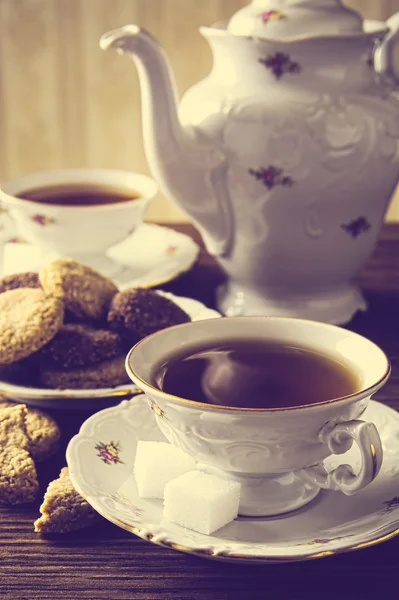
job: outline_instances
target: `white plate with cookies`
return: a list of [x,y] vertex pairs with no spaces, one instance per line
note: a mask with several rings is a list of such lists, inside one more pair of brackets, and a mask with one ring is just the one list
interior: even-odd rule
[[137,386],[129,381],[124,365],[127,350],[141,339],[156,330],[186,321],[220,317],[219,313],[192,299],[154,290],[131,288],[118,291],[113,283],[91,269],[69,259],[56,259],[39,271],[38,279],[31,273],[0,279],[0,393],[7,399],[33,406],[67,410],[96,410],[116,403],[140,392]]

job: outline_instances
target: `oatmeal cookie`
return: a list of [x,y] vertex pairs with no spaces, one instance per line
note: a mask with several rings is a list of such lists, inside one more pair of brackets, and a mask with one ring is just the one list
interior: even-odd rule
[[0,293],[14,289],[21,288],[40,288],[41,286],[39,281],[38,274],[34,272],[26,272],[22,273],[17,273],[8,275],[0,278]]
[[0,504],[21,504],[34,501],[39,488],[35,465],[33,460],[29,453],[29,440],[26,431],[25,419],[26,415],[26,408],[23,404],[13,407],[0,409]]
[[61,300],[67,310],[79,318],[100,321],[105,317],[112,297],[117,293],[118,289],[113,282],[91,268],[72,259],[66,258],[58,258],[45,265],[39,273],[39,280],[45,292]]
[[150,289],[130,288],[119,292],[112,299],[107,319],[110,329],[118,333],[131,345],[133,345],[140,340],[149,335],[165,328],[190,321],[190,317],[179,307],[171,300]]
[[56,298],[49,297],[40,289],[19,288],[0,293],[0,364],[9,364],[26,357],[40,349],[44,345],[53,337],[61,326],[63,321],[64,311],[62,302]]
[[[38,462],[43,460],[54,454],[58,449],[58,444],[60,437],[60,430],[54,419],[44,412],[35,408],[26,407],[25,422],[26,433],[28,437],[29,444],[28,449],[33,459]],[[19,406],[12,402],[0,400],[0,410],[4,408],[9,408]]]
[[123,354],[124,349],[121,337],[117,333],[103,329],[97,329],[89,325],[76,323],[63,325],[52,339],[36,353],[35,358],[41,364],[59,369],[74,369],[84,367],[102,362]]
[[84,498],[80,496],[73,487],[69,477],[68,468],[64,467],[61,471],[58,479],[50,482],[44,496],[44,501],[40,507],[41,517],[34,522],[34,531],[40,533],[64,533],[84,528],[101,519],[100,515],[92,508]]
[[88,389],[109,388],[124,384],[131,383],[125,368],[125,354],[94,365],[77,369],[62,370],[44,366],[41,367],[41,379],[44,386],[54,389]]

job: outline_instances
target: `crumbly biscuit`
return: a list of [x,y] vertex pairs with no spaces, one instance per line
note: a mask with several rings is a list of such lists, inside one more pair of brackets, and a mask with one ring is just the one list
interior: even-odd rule
[[58,479],[50,482],[44,496],[44,501],[40,507],[41,517],[34,522],[34,531],[40,533],[64,533],[84,528],[101,519],[100,515],[91,507],[87,501],[76,492],[69,477],[68,468],[64,467],[61,471]]
[[0,409],[0,504],[19,504],[31,502],[35,499],[39,486],[34,462],[29,453],[29,440],[26,431],[26,408],[23,404],[13,407]]
[[10,407],[0,407],[0,448],[3,448],[7,446],[15,446],[27,450],[29,449],[29,440],[26,431],[26,416],[27,410],[25,405],[21,404],[15,404]]
[[76,369],[63,370],[42,366],[41,371],[41,379],[43,384],[48,387],[54,389],[88,389],[109,388],[128,383],[131,383],[125,368],[125,356],[124,355],[93,365]]
[[118,289],[113,282],[91,268],[72,259],[60,258],[47,263],[39,273],[39,280],[44,290],[49,294],[63,301],[66,309],[78,317],[101,321],[105,316],[112,297],[117,293]]
[[38,274],[34,272],[25,272],[21,273],[17,273],[8,275],[0,278],[0,293],[14,289],[21,288],[40,288],[41,286],[39,281]]
[[0,296],[0,364],[9,364],[28,356],[39,349],[51,339],[62,325],[64,312],[63,304],[60,300],[48,296],[40,289],[21,288],[3,292]]
[[[42,461],[55,453],[58,449],[58,444],[60,437],[60,430],[54,419],[44,412],[35,408],[26,407],[25,422],[26,431],[29,441],[29,451],[32,457],[36,461]],[[5,401],[0,401],[0,410],[4,408],[16,407],[16,403]]]
[[117,333],[103,329],[97,329],[91,326],[83,324],[69,324],[63,325],[53,338],[43,347],[39,351],[35,356],[39,363],[49,367],[61,369],[74,369],[89,366],[113,358],[122,354],[124,350],[121,337]]
[[149,335],[165,328],[190,321],[190,317],[179,307],[171,300],[150,289],[130,288],[119,292],[112,299],[107,319],[110,329],[117,332],[127,341],[132,345]]
[[0,504],[9,504],[13,505],[34,502],[39,488],[35,466],[34,462],[29,453],[25,450],[16,446],[8,446],[0,449]]

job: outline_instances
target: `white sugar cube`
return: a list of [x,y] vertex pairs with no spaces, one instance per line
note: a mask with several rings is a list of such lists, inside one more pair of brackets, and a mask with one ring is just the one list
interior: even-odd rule
[[198,471],[190,471],[172,480],[165,486],[164,497],[164,507],[163,516],[167,519],[189,529],[208,535],[227,524],[236,518],[238,513],[241,485],[237,482],[227,480]]
[[164,489],[166,484],[171,480],[195,468],[195,459],[185,453],[180,449],[168,443],[162,442],[142,441],[138,441],[133,471],[136,481],[139,496],[143,498],[163,498]]

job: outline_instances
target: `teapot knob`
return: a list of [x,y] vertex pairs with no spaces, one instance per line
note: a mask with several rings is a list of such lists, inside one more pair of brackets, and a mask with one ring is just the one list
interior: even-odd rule
[[387,20],[386,24],[390,31],[377,47],[374,54],[374,65],[377,73],[395,85],[399,85],[399,11]]

